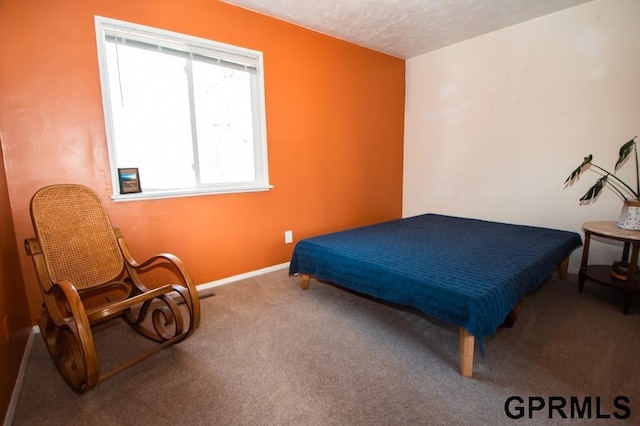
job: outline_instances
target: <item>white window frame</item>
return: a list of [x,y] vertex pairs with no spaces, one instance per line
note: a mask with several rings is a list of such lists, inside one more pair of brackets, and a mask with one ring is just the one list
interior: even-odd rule
[[[228,193],[266,191],[273,187],[269,184],[268,169],[265,103],[264,88],[263,57],[262,52],[174,32],[99,16],[94,16],[101,87],[113,193],[112,198],[117,201],[161,198]],[[114,30],[147,35],[169,45],[180,46],[184,49],[218,59],[242,57],[256,66],[255,78],[252,82],[254,136],[253,140],[255,180],[251,182],[220,184],[175,190],[171,189],[148,191],[129,194],[120,194],[119,187],[117,153],[116,149],[114,125],[111,112],[111,100],[106,52],[106,33]],[[144,183],[144,176],[140,176],[140,180]],[[119,167],[129,167],[127,164]]]

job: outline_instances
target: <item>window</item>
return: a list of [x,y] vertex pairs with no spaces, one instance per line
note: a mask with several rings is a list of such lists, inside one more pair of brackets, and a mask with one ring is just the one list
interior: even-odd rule
[[[268,177],[262,60],[262,53],[190,36],[96,16],[95,21],[103,104],[114,194],[114,199],[149,198],[226,192],[259,191],[269,189]],[[118,172],[119,168],[138,168],[141,193],[119,194]]]

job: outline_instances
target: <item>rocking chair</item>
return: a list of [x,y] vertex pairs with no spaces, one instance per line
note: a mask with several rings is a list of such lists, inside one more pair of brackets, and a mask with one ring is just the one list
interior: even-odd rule
[[[47,348],[56,366],[66,383],[77,393],[83,393],[91,389],[100,381],[146,358],[160,349],[184,340],[198,328],[200,319],[200,303],[192,278],[180,259],[170,254],[159,254],[142,263],[138,263],[133,259],[118,227],[111,224],[106,210],[97,194],[86,186],[72,184],[46,186],[36,192],[31,201],[31,216],[36,236],[25,240],[25,249],[32,258],[44,301],[41,315],[38,323]],[[92,327],[118,317],[141,335],[158,343],[145,352],[104,373],[100,373]],[[172,271],[179,282],[149,289],[141,281],[140,274],[156,268]]]

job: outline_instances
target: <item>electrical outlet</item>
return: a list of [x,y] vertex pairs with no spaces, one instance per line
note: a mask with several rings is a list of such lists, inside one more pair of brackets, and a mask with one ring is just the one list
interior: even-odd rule
[[288,230],[287,232],[286,230],[284,234],[285,244],[289,244],[292,243],[293,239],[293,235],[291,230]]

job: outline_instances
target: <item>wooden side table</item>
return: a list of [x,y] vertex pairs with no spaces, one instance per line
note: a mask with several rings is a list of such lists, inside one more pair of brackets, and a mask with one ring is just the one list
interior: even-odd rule
[[[594,221],[583,223],[582,228],[585,234],[585,239],[579,276],[579,293],[583,291],[585,280],[588,279],[597,283],[620,290],[623,294],[623,314],[628,314],[634,295],[640,292],[640,286],[638,276],[638,260],[640,249],[640,231],[625,230],[617,226],[617,221]],[[612,265],[588,265],[588,259],[591,235],[599,237],[623,242],[624,244],[621,261],[631,264],[627,280],[616,279],[612,275]]]

